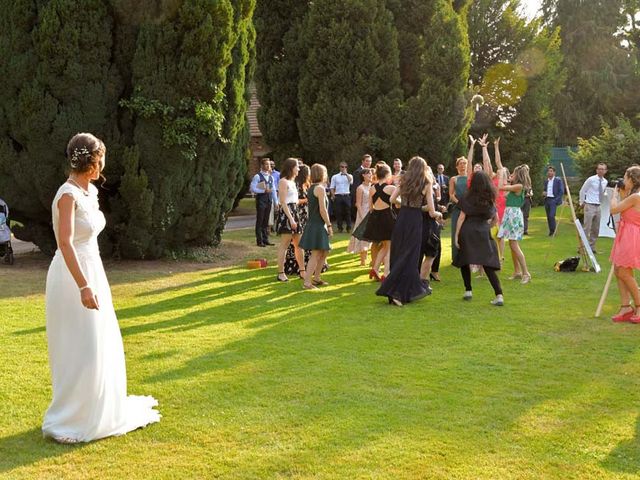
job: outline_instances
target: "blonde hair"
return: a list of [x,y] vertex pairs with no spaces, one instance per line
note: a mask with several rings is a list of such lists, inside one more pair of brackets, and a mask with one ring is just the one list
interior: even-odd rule
[[524,164],[516,167],[513,172],[514,178],[514,183],[523,185],[523,190],[527,191],[531,189],[531,181],[529,173],[529,169],[528,165]]
[[633,165],[626,170],[625,174],[631,181],[633,185],[631,191],[628,193],[632,194],[637,193],[640,189],[640,166],[636,165]]
[[311,166],[310,172],[311,182],[313,184],[326,183],[328,175],[326,167],[323,165],[318,163],[316,163]]
[[464,162],[463,161],[467,162],[468,161],[466,157],[460,156],[462,157],[458,157],[456,160],[455,166],[458,167],[460,163]]

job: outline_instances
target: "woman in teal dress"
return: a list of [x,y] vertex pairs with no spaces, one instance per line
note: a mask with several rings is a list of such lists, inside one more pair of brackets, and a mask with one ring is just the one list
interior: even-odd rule
[[467,158],[463,157],[456,158],[456,168],[458,175],[451,177],[449,183],[450,201],[453,206],[451,213],[451,239],[452,261],[456,257],[458,250],[455,245],[455,233],[458,220],[461,211],[458,204],[463,197],[467,190],[473,162],[474,147],[477,140],[470,134],[470,144]]
[[328,200],[325,188],[327,180],[327,171],[325,165],[315,164],[311,166],[311,186],[308,191],[308,220],[299,244],[301,248],[312,252],[306,268],[303,289],[315,289],[319,286],[323,286],[329,284],[321,279],[321,272],[331,247],[329,237],[333,235],[328,209]]

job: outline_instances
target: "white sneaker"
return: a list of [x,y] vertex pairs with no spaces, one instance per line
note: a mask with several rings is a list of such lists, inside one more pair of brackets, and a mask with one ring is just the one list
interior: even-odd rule
[[465,293],[463,295],[463,300],[467,300],[467,301],[471,300],[473,295],[472,292],[473,291],[465,291]]
[[503,295],[497,295],[495,299],[491,301],[491,304],[495,306],[503,306],[504,304],[504,302]]

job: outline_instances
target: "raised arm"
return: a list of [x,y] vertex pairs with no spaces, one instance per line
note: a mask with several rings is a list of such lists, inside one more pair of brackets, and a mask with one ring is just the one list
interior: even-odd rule
[[494,141],[494,158],[496,165],[497,171],[500,171],[503,167],[503,165],[501,161],[501,157],[499,147],[500,137],[497,137]]
[[523,188],[523,184],[506,184],[501,187],[500,186],[500,190],[513,192],[519,195]]
[[637,207],[640,205],[640,195],[627,195],[625,199],[619,200],[620,192],[617,187],[614,189],[614,193],[611,199],[610,213],[613,215],[620,213],[628,209],[628,208]]
[[481,144],[482,148],[483,166],[484,171],[490,178],[494,178],[494,173],[491,162],[490,157],[488,150],[488,145],[486,142]]
[[471,135],[469,135],[470,143],[470,145],[467,157],[467,170],[466,174],[468,178],[472,175],[473,168],[474,147],[477,140]]

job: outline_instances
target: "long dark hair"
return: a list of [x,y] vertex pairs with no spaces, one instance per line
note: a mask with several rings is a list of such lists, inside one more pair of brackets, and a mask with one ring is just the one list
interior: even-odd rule
[[489,176],[483,172],[477,172],[473,174],[470,186],[465,195],[465,199],[473,205],[484,208],[490,207],[495,205],[496,193],[495,187]]
[[296,166],[298,166],[298,160],[295,158],[287,158],[284,162],[281,171],[280,177],[288,180],[292,180],[294,178],[293,171]]
[[297,176],[295,180],[297,186],[300,191],[306,191],[310,185],[310,168],[306,165],[301,165]]
[[427,164],[425,160],[419,156],[415,156],[410,160],[406,171],[401,180],[400,187],[400,193],[403,200],[403,204],[413,207],[419,207],[422,205],[423,193],[430,181]]

